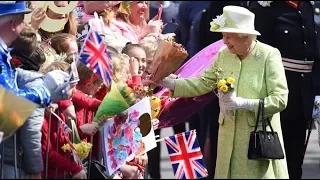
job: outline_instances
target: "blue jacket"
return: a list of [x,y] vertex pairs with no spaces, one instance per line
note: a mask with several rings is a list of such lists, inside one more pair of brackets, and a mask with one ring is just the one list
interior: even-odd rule
[[[17,153],[18,167],[21,167],[25,174],[30,174],[39,173],[43,171],[43,162],[41,148],[41,130],[44,118],[44,108],[39,108],[33,112],[22,126],[18,129],[16,133],[17,139]],[[24,89],[30,88],[43,85],[43,75],[36,72],[28,71],[20,69],[16,69],[17,75],[17,84],[19,88]],[[5,152],[4,156],[5,164],[9,165],[14,166],[14,139],[11,135],[5,142]],[[21,152],[21,157],[18,156]],[[1,146],[1,151],[2,149],[2,143]]]
[[11,67],[10,58],[11,60],[10,51],[12,49],[8,49],[6,45],[4,43],[0,37],[0,85],[1,85],[6,89],[16,94],[21,97],[23,97],[31,101],[40,105],[40,106],[45,107],[49,105],[51,101],[50,97],[50,93],[46,87],[44,85],[34,86],[30,88],[26,89],[20,89],[17,87],[16,78],[16,70]]

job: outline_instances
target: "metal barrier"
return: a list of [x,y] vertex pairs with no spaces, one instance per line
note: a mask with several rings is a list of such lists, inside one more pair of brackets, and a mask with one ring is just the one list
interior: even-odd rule
[[4,171],[3,173],[4,162],[5,148],[4,149],[6,142],[4,141],[3,140],[2,145],[1,160],[1,165],[0,174],[0,178],[3,179],[3,177]]
[[[48,179],[49,158],[49,154],[50,150],[49,149],[51,141],[51,135],[52,127],[51,129],[52,123],[52,115],[53,111],[49,108],[45,110],[49,113],[48,126],[48,138],[46,148],[46,155],[44,167],[44,179]],[[17,154],[17,136],[16,132],[13,136],[14,142],[14,169],[15,179],[21,179],[22,171],[21,173],[22,170],[21,163],[18,170]],[[2,145],[1,160],[0,175],[0,179],[4,179],[4,167],[5,161],[4,163],[5,149],[6,142],[5,140],[0,144]],[[92,150],[94,149],[91,149],[88,159],[88,167],[87,178],[90,179],[91,172],[90,172],[92,160]],[[60,130],[60,126],[58,125],[56,130],[57,132],[57,138],[58,136],[56,143],[56,151],[59,152],[59,141],[60,133],[62,133]],[[143,179],[148,179],[148,170],[146,166],[144,173],[143,171]],[[85,110],[84,112],[83,119],[85,123],[89,123],[91,122],[87,122],[87,111]],[[59,178],[58,177],[58,173],[59,169],[57,166],[55,169],[55,179]],[[90,136],[90,143],[93,144],[93,136]],[[22,156],[19,151],[20,164],[22,161],[21,160]],[[67,174],[64,170],[64,177],[62,178],[66,179]],[[57,105],[55,103],[55,109],[58,109]],[[102,163],[104,161],[103,156],[101,159]],[[56,112],[59,114],[59,111]]]
[[[15,133],[12,135],[13,139],[13,143],[14,151],[13,149],[14,165],[14,173],[15,179],[20,179],[21,177],[21,165],[19,167],[19,173],[18,170],[17,154],[17,134]],[[1,160],[0,179],[4,179],[4,167],[5,163],[4,159],[5,153],[6,140],[5,140],[0,144],[2,145]],[[21,158],[21,157],[20,152],[19,153],[19,158]],[[21,163],[21,159],[20,160],[19,162]]]
[[52,115],[52,111],[50,108],[49,112],[50,111],[49,117],[48,128],[48,138],[46,150],[46,154],[45,165],[45,175],[44,179],[48,179],[48,169],[49,153],[49,148],[51,137],[51,123]]
[[[18,179],[19,175],[18,174],[17,159],[17,149],[16,136],[16,132],[13,136],[14,140],[13,144],[14,142],[14,167],[15,179]],[[4,147],[3,148],[4,150]]]

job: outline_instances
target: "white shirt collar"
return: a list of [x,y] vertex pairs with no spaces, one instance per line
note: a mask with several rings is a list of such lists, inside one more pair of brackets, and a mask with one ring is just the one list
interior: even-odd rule
[[6,51],[8,51],[8,47],[4,42],[0,36],[0,47],[1,47]]

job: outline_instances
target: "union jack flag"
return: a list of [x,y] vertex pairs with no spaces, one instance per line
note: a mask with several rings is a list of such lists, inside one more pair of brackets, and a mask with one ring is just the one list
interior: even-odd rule
[[55,116],[58,120],[58,124],[63,126],[63,132],[65,135],[69,135],[67,134],[73,131],[69,128],[69,127],[56,113],[52,112],[50,113]]
[[196,132],[194,130],[178,134],[164,138],[168,151],[173,169],[176,179],[195,179],[202,178],[208,176],[207,170],[204,164],[202,153],[196,136]]
[[110,86],[112,79],[112,68],[113,70],[111,58],[107,50],[107,46],[102,39],[98,33],[92,30],[88,33],[88,34],[86,39],[83,44],[79,60],[95,73],[97,73],[102,79],[105,85],[108,87]]

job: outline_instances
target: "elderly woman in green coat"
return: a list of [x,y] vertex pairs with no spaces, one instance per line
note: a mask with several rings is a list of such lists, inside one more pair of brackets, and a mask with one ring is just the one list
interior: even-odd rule
[[[254,29],[254,14],[242,7],[234,6],[226,6],[223,10],[223,14],[214,19],[211,25],[211,32],[222,32],[225,45],[219,51],[212,66],[203,73],[200,77],[184,79],[175,79],[165,78],[160,83],[161,85],[171,89],[173,97],[193,97],[202,95],[214,90],[217,86],[217,77],[216,73],[218,69],[223,73],[225,77],[233,77],[235,81],[233,90],[226,93],[219,92],[219,103],[221,111],[219,118],[218,152],[217,157],[215,178],[230,178],[235,179],[244,178],[265,179],[288,178],[286,159],[276,160],[249,160],[247,156],[249,144],[249,135],[254,129],[259,103],[259,99],[264,98],[264,103],[265,112],[270,118],[272,127],[278,134],[283,149],[283,140],[279,113],[286,108],[288,93],[287,83],[281,57],[279,50],[256,40],[256,36],[261,34]],[[270,130],[268,126],[266,130]]]

